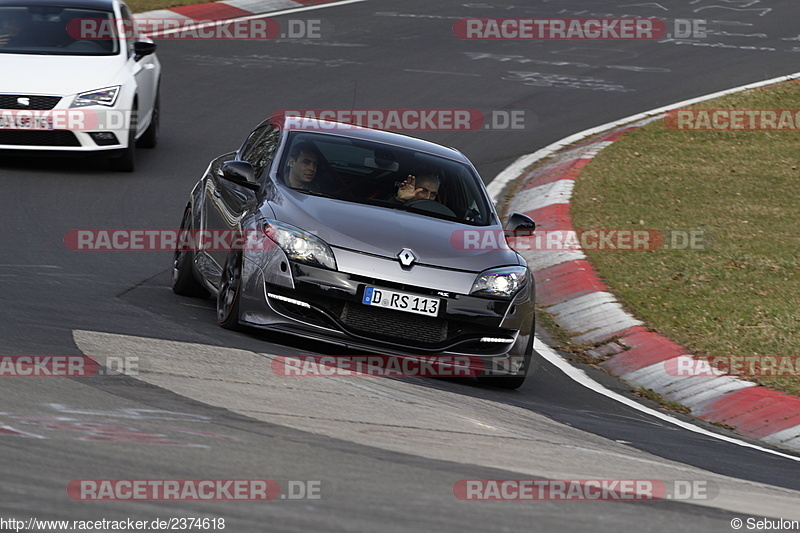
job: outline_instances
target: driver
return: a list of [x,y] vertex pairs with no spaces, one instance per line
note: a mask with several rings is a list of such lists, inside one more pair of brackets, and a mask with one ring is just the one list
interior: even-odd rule
[[15,10],[9,11],[1,22],[0,20],[0,47],[19,45],[26,25],[26,19],[22,12]]
[[292,148],[290,152],[287,164],[288,168],[288,174],[285,181],[291,188],[319,192],[320,187],[316,180],[319,160],[319,153],[311,143],[303,141],[295,144]]
[[394,197],[394,200],[404,203],[425,199],[432,200],[437,200],[441,181],[434,171],[427,169],[422,169],[414,175],[410,174],[406,180],[401,183]]

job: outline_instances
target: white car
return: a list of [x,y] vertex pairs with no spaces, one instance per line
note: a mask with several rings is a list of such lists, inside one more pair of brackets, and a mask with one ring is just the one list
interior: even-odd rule
[[31,154],[41,152],[98,154],[108,159],[113,170],[133,171],[136,147],[154,147],[158,141],[160,64],[155,54],[156,44],[138,34],[129,7],[118,0],[0,0],[0,143],[0,153]]

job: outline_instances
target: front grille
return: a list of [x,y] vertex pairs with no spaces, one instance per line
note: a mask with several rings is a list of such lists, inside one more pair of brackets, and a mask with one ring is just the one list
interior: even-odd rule
[[354,330],[384,337],[391,337],[411,340],[425,344],[433,344],[446,341],[448,333],[448,320],[428,317],[376,307],[360,305],[347,302],[341,314],[341,321]]
[[60,130],[40,131],[7,130],[5,131],[0,131],[0,145],[35,146],[49,146],[78,147],[82,145],[73,132]]
[[[497,316],[477,316],[468,314],[452,316],[446,314],[439,318],[420,315],[361,304],[361,297],[343,292],[335,296],[315,289],[315,285],[310,283],[300,283],[296,292],[267,284],[267,292],[301,300],[312,305],[311,310],[275,299],[270,299],[269,304],[280,313],[305,323],[338,330],[359,338],[396,346],[414,347],[424,351],[441,351],[452,347],[462,353],[495,355],[507,351],[508,344],[479,342],[480,337],[501,337],[514,338],[516,331],[499,328],[503,314],[498,312]],[[411,287],[416,292],[423,292],[415,287]]]
[[[0,97],[0,109],[10,109],[49,110],[53,109],[62,98],[58,96],[47,96],[25,95],[14,95],[2,94]],[[18,98],[28,98],[29,105],[20,104]]]

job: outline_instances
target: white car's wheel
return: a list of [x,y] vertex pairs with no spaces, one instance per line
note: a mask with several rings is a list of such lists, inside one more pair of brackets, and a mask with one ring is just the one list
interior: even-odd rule
[[160,119],[160,89],[156,94],[151,121],[148,127],[137,142],[137,147],[146,148],[155,148],[158,142],[159,137]]
[[135,104],[131,113],[130,124],[128,134],[128,143],[126,148],[122,151],[120,156],[109,159],[110,168],[115,171],[122,172],[132,172],[135,167],[135,162],[136,142],[135,135],[137,126],[136,119],[137,108]]

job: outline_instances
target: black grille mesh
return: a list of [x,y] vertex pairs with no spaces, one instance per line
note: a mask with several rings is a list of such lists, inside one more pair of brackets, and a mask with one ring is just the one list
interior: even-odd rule
[[[0,94],[0,109],[15,109],[48,110],[53,109],[61,99],[61,97],[55,96],[17,95]],[[18,98],[27,98],[29,101],[29,105],[25,105],[18,102]]]
[[0,145],[33,146],[62,146],[66,147],[75,146],[81,146],[80,142],[72,132],[60,130],[42,131],[0,130]]
[[366,306],[347,302],[341,314],[341,321],[354,330],[373,334],[385,337],[391,337],[417,341],[421,343],[438,343],[447,339],[448,329],[448,321],[441,319],[428,317],[371,306]]

